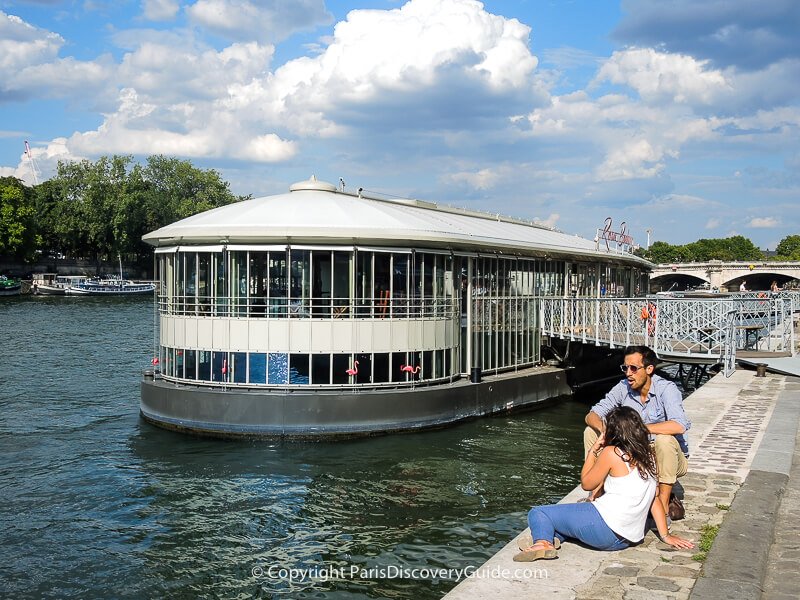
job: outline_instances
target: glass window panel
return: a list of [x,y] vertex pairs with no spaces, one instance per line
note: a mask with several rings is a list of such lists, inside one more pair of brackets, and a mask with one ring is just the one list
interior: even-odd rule
[[269,252],[269,314],[278,317],[285,317],[288,313],[288,278],[287,257],[286,252]]
[[434,369],[433,373],[436,378],[443,377],[447,375],[444,369],[444,354],[448,351],[442,350],[437,350],[434,354]]
[[231,269],[231,300],[232,314],[235,316],[247,316],[247,303],[248,281],[247,277],[248,261],[248,253],[245,251],[235,251],[230,253]]
[[268,261],[269,252],[249,251],[249,278],[248,288],[251,308],[250,311],[253,316],[262,316],[266,315],[267,300],[269,288]]
[[186,306],[187,312],[195,313],[197,306],[196,294],[197,294],[197,252],[190,252],[185,254],[185,265],[186,273],[185,277],[186,287]]
[[291,250],[290,269],[290,286],[289,293],[293,302],[298,301],[306,304],[311,294],[311,251],[307,250]]
[[406,373],[400,368],[408,363],[406,352],[396,352],[391,354],[390,381],[395,382],[401,382],[406,380]]
[[351,354],[337,354],[333,356],[333,374],[332,383],[337,384],[357,383],[357,374],[351,379],[347,371],[351,369],[358,370],[359,365],[354,365]]
[[333,259],[331,251],[321,250],[310,251],[311,255],[312,286],[311,293],[311,315],[314,317],[327,317],[331,315],[332,291],[333,282],[332,279],[332,263]]
[[227,352],[213,352],[212,361],[212,380],[216,382],[228,382],[228,359]]
[[349,307],[351,303],[351,252],[334,252],[333,279],[333,296],[334,316],[346,316],[349,311]]
[[422,367],[418,375],[418,379],[431,379],[436,376],[433,361],[433,351],[424,351],[421,365]]
[[267,383],[267,355],[263,353],[251,353],[249,356],[249,383],[262,384]]
[[198,351],[198,380],[203,381],[211,381],[211,351]]
[[175,254],[175,292],[176,296],[174,306],[177,313],[182,314],[185,309],[185,296],[186,292],[185,275],[185,256],[181,253]]
[[405,253],[396,253],[392,255],[392,268],[393,272],[392,283],[392,288],[393,298],[398,299],[407,298],[408,294],[409,265],[410,255]]
[[372,280],[372,270],[373,252],[365,251],[359,251],[356,255],[356,282],[357,316],[366,316],[371,315],[373,301]]
[[184,376],[186,379],[195,380],[197,377],[197,354],[196,350],[187,349],[185,352],[185,357]]
[[374,295],[376,307],[375,315],[379,317],[389,316],[390,312],[391,278],[390,264],[391,262],[391,253],[374,253]]
[[210,253],[202,252],[198,252],[198,259],[197,284],[197,300],[200,314],[210,314],[211,302],[212,301],[211,294],[212,279],[211,270],[211,257]]
[[228,316],[228,300],[227,269],[226,260],[227,262],[227,252],[221,252],[212,254],[212,259],[215,276],[214,295],[215,296],[214,305],[214,314],[224,316]]
[[331,383],[331,375],[330,371],[331,367],[331,359],[329,354],[315,354],[311,356],[311,383],[317,385],[321,384],[326,385]]
[[308,354],[290,354],[289,371],[289,384],[306,384],[310,383],[309,356]]
[[247,354],[243,352],[234,352],[230,354],[231,360],[231,366],[230,364],[231,373],[230,380],[235,383],[247,383]]
[[370,383],[372,380],[372,354],[357,354],[354,359],[359,362],[358,369],[358,383]]
[[288,354],[282,353],[270,353],[268,356],[268,383],[273,384],[286,384],[289,380],[289,358]]
[[376,353],[373,357],[373,383],[384,383],[390,381],[389,365],[390,361],[390,353]]

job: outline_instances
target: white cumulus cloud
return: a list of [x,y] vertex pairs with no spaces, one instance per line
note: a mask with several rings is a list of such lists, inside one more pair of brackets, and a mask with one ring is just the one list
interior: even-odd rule
[[325,7],[324,0],[294,0],[287,2],[280,0],[199,0],[186,8],[187,15],[193,22],[226,39],[241,41],[254,40],[262,42],[274,43],[286,38],[293,32],[329,23],[333,19]]
[[779,224],[777,219],[773,217],[755,217],[751,218],[747,225],[753,228],[776,228]]
[[180,7],[178,0],[143,0],[143,14],[146,19],[153,21],[165,21],[173,19],[179,11]]
[[609,81],[613,83],[627,86],[635,90],[645,101],[652,102],[701,103],[710,104],[720,93],[726,93],[731,88],[720,70],[710,69],[707,61],[699,61],[690,56],[659,52],[652,48],[633,48],[614,52],[611,57],[600,69],[596,77],[597,82]]

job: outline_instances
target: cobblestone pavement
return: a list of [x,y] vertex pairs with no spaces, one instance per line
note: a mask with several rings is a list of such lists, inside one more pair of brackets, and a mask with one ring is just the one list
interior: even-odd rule
[[[641,545],[621,551],[604,555],[594,576],[585,583],[575,588],[575,598],[582,600],[606,599],[610,600],[667,599],[686,599],[700,572],[702,562],[692,559],[698,550],[689,551],[677,550],[661,542],[653,532],[649,532]],[[721,525],[724,515],[741,483],[737,476],[727,475],[688,474],[681,479],[685,493],[686,519],[673,523],[671,532],[698,542],[703,527],[707,525]]]
[[[736,371],[729,380],[719,375],[686,399],[685,406],[694,427],[690,430],[692,450],[688,475],[680,479],[687,518],[672,524],[672,532],[698,542],[704,526],[720,525],[748,472],[779,395],[786,385],[786,378],[777,374],[757,379],[751,371]],[[651,530],[641,545],[618,552],[602,553],[569,543],[563,545],[558,560],[533,563],[546,574],[538,579],[510,576],[502,580],[464,581],[447,596],[448,600],[494,596],[506,598],[525,598],[545,593],[551,598],[591,600],[687,599],[700,574],[703,563],[692,557],[699,551],[678,550],[662,543]],[[793,511],[785,515],[795,528],[786,531],[786,546],[776,560],[800,565],[800,513]],[[517,545],[515,540],[486,562],[485,567],[507,567],[518,564],[511,561]],[[574,501],[586,494],[577,488],[563,501]]]
[[[782,376],[771,375],[763,378],[750,377],[702,439],[690,456],[690,472],[679,480],[685,492],[686,519],[673,523],[671,531],[698,543],[704,526],[719,526],[723,519],[746,475],[785,380]],[[590,580],[575,589],[577,600],[687,599],[702,567],[702,562],[693,558],[699,551],[678,551],[662,542],[650,531],[642,545],[603,558],[597,572]],[[690,417],[696,408],[690,400],[685,404]]]

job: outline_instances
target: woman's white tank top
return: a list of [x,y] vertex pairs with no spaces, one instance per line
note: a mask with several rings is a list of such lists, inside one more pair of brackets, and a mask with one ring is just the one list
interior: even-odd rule
[[656,493],[657,483],[653,477],[648,475],[648,479],[642,479],[638,470],[625,463],[629,471],[627,475],[621,476],[608,475],[604,483],[604,494],[597,499],[593,503],[606,523],[615,533],[631,542],[638,542],[643,539],[646,519]]

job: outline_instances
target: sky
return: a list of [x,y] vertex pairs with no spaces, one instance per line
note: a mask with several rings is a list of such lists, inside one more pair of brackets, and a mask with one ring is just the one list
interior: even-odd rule
[[592,238],[609,216],[617,232],[624,222],[638,244],[660,240],[673,244],[742,234],[763,249],[773,249],[784,236],[800,234],[800,4],[797,0],[486,0],[193,0],[0,0],[0,176],[13,175],[31,184],[54,176],[58,162],[121,154],[143,161],[152,154],[185,158],[200,168],[217,170],[236,194],[260,196],[287,192],[289,184],[311,176],[344,186],[540,221],[560,230]]

